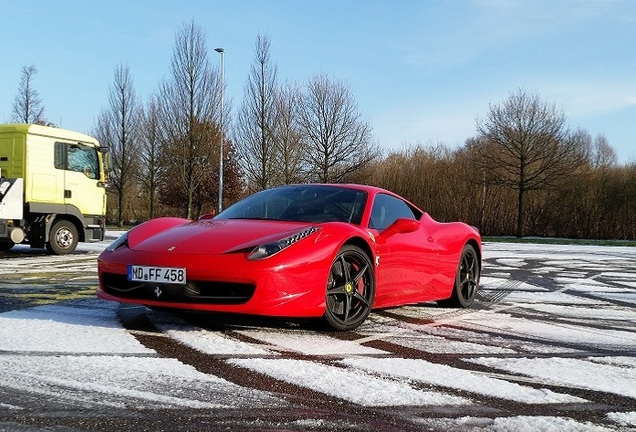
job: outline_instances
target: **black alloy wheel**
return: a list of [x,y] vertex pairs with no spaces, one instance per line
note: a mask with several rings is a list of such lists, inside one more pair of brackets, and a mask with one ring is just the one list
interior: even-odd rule
[[478,289],[480,274],[480,262],[479,257],[472,245],[468,244],[464,246],[459,262],[452,294],[449,299],[437,301],[438,305],[445,307],[449,307],[466,308],[470,307],[473,302]]
[[361,325],[372,309],[375,292],[375,277],[373,265],[368,255],[358,247],[351,245],[345,245],[338,253],[331,267],[326,290],[326,311],[324,317],[328,325],[335,330],[344,331],[350,331]]

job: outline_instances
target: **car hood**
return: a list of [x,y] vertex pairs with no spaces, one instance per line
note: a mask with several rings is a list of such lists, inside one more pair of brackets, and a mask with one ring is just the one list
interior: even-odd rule
[[251,249],[257,245],[281,239],[311,225],[306,223],[266,220],[228,219],[226,220],[203,220],[172,227],[130,245],[133,250],[152,252],[169,252],[175,254],[221,254]]

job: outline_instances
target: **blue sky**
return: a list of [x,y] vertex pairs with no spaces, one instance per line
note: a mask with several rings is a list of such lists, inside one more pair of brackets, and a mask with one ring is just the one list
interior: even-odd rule
[[321,72],[347,83],[362,113],[373,127],[375,139],[386,149],[400,149],[407,145],[441,142],[455,148],[476,134],[475,119],[485,117],[491,104],[499,104],[519,88],[535,93],[564,112],[572,129],[584,128],[594,136],[604,134],[623,163],[636,162],[636,0],[383,0],[306,0],[228,1],[204,0],[163,1],[137,0],[90,1],[68,0],[0,0],[0,53],[0,123],[9,121],[23,66],[34,65],[39,69],[33,83],[43,100],[46,118],[65,128],[90,133],[100,110],[108,104],[108,93],[117,64],[129,65],[138,96],[144,101],[168,75],[175,34],[185,23],[193,20],[207,32],[210,63],[218,66],[217,46],[225,49],[226,96],[234,108],[240,104],[254,54],[255,39],[259,33],[270,37],[272,61],[278,65],[279,80],[302,84]]

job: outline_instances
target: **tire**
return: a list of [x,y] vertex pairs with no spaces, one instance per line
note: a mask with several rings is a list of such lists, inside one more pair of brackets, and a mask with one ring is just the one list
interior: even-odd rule
[[467,308],[471,306],[473,302],[478,289],[480,274],[480,260],[473,246],[468,244],[463,247],[456,274],[455,281],[451,297],[448,299],[437,301],[437,304],[443,307],[462,308]]
[[49,240],[46,245],[47,250],[51,253],[59,255],[72,253],[76,249],[79,238],[78,230],[72,222],[65,220],[59,220],[53,224],[49,234]]
[[16,244],[11,241],[7,241],[9,242],[2,241],[4,242],[0,242],[0,252],[5,252],[10,250]]
[[367,317],[372,308],[375,294],[375,279],[374,268],[371,260],[365,252],[353,245],[345,245],[338,253],[331,266],[326,289],[326,310],[324,316],[324,320],[331,329],[342,331],[350,331],[360,326]]

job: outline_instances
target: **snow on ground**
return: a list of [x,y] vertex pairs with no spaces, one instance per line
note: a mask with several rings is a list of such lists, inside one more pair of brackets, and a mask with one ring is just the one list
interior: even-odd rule
[[154,352],[143,346],[131,335],[122,328],[116,317],[117,304],[88,299],[80,305],[68,306],[52,305],[42,306],[30,309],[8,312],[0,314],[0,351],[34,353],[80,353],[103,354],[115,353],[122,354],[148,354]]
[[[194,327],[167,315],[155,312],[148,315],[165,336],[210,355],[219,356],[230,364],[362,406],[434,406],[463,407],[477,405],[480,396],[527,404],[587,404],[585,399],[567,393],[565,389],[583,389],[616,394],[636,400],[636,345],[635,319],[636,287],[636,248],[489,243],[484,246],[486,276],[482,278],[483,307],[466,310],[449,310],[430,305],[410,306],[372,314],[358,332],[359,339],[343,340],[332,335],[304,330],[241,329],[230,334]],[[287,403],[275,396],[231,383],[213,375],[205,374],[172,358],[163,358],[141,344],[119,323],[116,303],[84,299],[0,313],[0,387],[32,392],[48,399],[57,399],[82,407],[110,404],[115,407],[192,408],[283,406]],[[422,418],[413,420],[428,428],[494,431],[530,430],[589,431],[616,430],[562,416],[520,416],[489,418],[477,415],[454,418]],[[0,291],[4,278],[27,267],[35,283],[44,284],[48,275],[74,270],[77,283],[95,283],[95,256],[108,242],[80,246],[78,256],[56,257],[27,255],[23,258],[11,258],[0,265]],[[427,360],[402,358],[367,344],[378,341],[436,356],[453,356],[474,365],[491,368],[493,373],[477,372]],[[636,411],[607,413],[607,420],[618,428],[636,427]],[[532,280],[514,281],[516,272],[531,272]],[[20,409],[3,402],[0,408]]]
[[[392,336],[390,339],[393,343],[406,347],[430,353],[445,354],[456,354],[479,355],[490,354],[494,355],[499,354],[513,354],[517,351],[505,347],[480,343],[454,340],[449,339],[441,336],[429,335],[421,335],[416,337],[400,336]],[[388,339],[383,337],[377,337],[374,339]]]
[[607,417],[617,423],[621,426],[636,426],[636,411],[632,412],[620,412],[608,413]]
[[382,374],[397,376],[404,378],[438,386],[468,391],[492,397],[533,404],[560,403],[574,403],[585,402],[584,399],[568,395],[556,393],[546,389],[537,389],[482,375],[478,373],[417,359],[389,358],[371,358],[363,359],[344,359],[342,363],[355,369],[362,369]]
[[84,407],[103,406],[145,408],[228,408],[285,405],[282,401],[265,393],[241,387],[214,376],[202,373],[174,359],[157,357],[154,351],[143,346],[122,327],[116,315],[118,304],[96,300],[71,301],[68,306],[50,305],[0,314],[0,387],[29,391],[41,398]]
[[581,263],[600,262],[610,262],[617,259],[627,261],[636,259],[636,248],[627,246],[609,246],[581,245],[573,244],[569,245],[525,243],[484,242],[483,249],[483,259],[494,259],[498,260],[502,258],[506,260],[512,258],[519,260],[538,259],[545,263],[556,262],[558,267],[565,265],[570,268],[572,264],[576,265]]
[[271,404],[275,399],[240,387],[214,376],[201,373],[173,359],[142,357],[92,355],[88,356],[65,355],[45,356],[1,355],[0,360],[0,374],[2,378],[2,387],[20,390],[26,389],[44,399],[54,399],[85,408],[101,406],[140,408],[229,408],[262,406]]
[[636,310],[627,310],[623,308],[608,306],[601,308],[594,308],[570,305],[552,304],[528,304],[519,306],[525,309],[532,310],[562,317],[603,320],[614,321],[619,321],[636,322]]
[[604,364],[586,359],[556,358],[491,358],[483,357],[469,360],[471,362],[527,376],[538,378],[547,383],[562,386],[587,389],[628,396],[636,399],[636,369],[614,365]]
[[[424,333],[438,336],[435,352],[440,353],[452,354],[463,353],[455,350],[457,340],[470,340],[473,348],[463,354],[470,354],[479,355],[490,350],[499,355],[505,354],[528,353],[540,354],[544,353],[561,354],[576,353],[580,351],[571,347],[560,346],[550,343],[546,345],[540,341],[529,341],[524,338],[511,340],[501,331],[501,335],[490,333],[479,332],[479,328],[471,324],[464,324],[462,319],[456,319],[452,326],[427,326],[420,330]],[[395,338],[394,342],[401,345],[407,346],[404,338]],[[526,336],[533,336],[529,331]],[[410,328],[417,328],[411,324]],[[426,351],[432,351],[429,347]]]
[[218,333],[205,330],[190,326],[178,319],[165,314],[159,319],[155,318],[153,321],[156,327],[164,332],[172,338],[186,345],[196,349],[204,353],[214,355],[233,355],[237,356],[248,355],[273,355],[274,353],[258,346],[229,338]]
[[563,345],[576,344],[594,346],[618,350],[636,347],[636,332],[610,329],[595,329],[566,323],[554,322],[546,322],[525,318],[520,318],[502,313],[482,312],[462,317],[462,325],[476,328],[487,329],[491,331],[522,336],[529,336],[547,341],[559,343]]
[[613,294],[608,293],[606,294],[601,295],[608,300],[621,301],[619,302],[630,303],[636,305],[636,293],[622,293],[618,294],[612,293]]
[[469,403],[467,399],[433,391],[418,390],[405,383],[388,379],[378,378],[365,373],[359,369],[348,370],[334,366],[304,360],[284,359],[232,359],[230,363],[266,374],[275,378],[298,385],[308,387],[314,390],[336,397],[342,398],[354,403],[366,406],[386,406],[413,405],[417,406],[440,405],[464,405]]
[[520,304],[534,303],[543,304],[575,304],[591,306],[609,306],[610,304],[601,300],[582,297],[562,292],[544,292],[537,290],[530,292],[526,292],[522,291],[509,293],[506,298],[506,304],[512,303],[517,305]]
[[318,335],[306,332],[286,331],[280,331],[274,332],[257,330],[255,331],[241,331],[240,333],[255,339],[260,340],[269,344],[275,349],[283,351],[289,351],[308,355],[321,356],[371,355],[388,354],[384,351],[364,346],[354,341],[338,340],[328,336]]
[[469,430],[473,432],[517,432],[521,431],[528,432],[532,431],[551,432],[603,432],[616,431],[612,428],[603,427],[587,422],[578,422],[570,418],[558,417],[536,416],[516,416],[514,417],[489,418],[471,417],[464,417],[456,419],[427,419],[419,421],[422,425],[440,430]]

